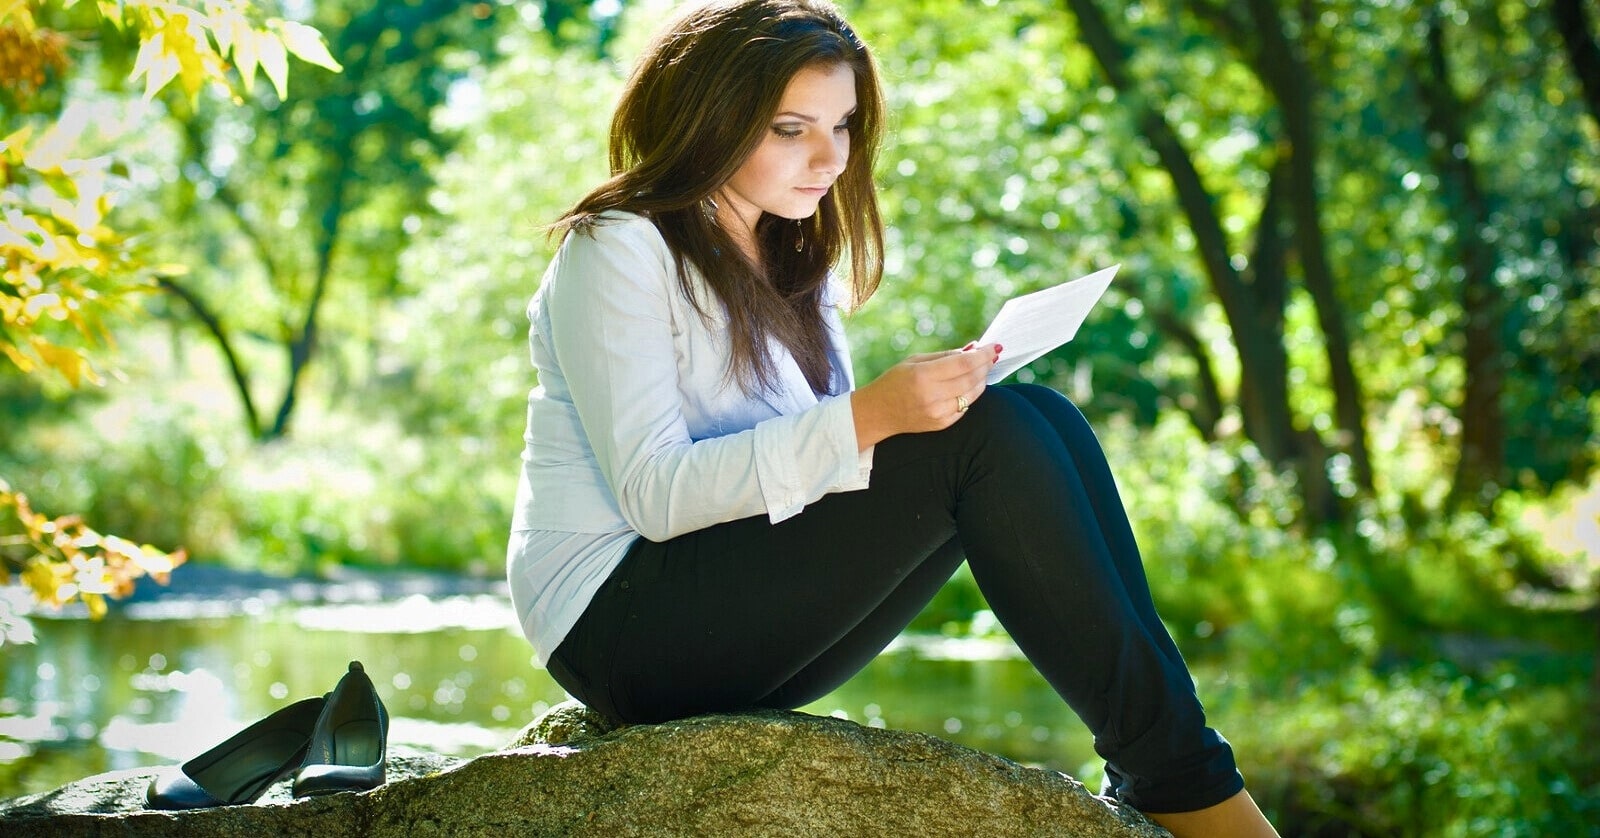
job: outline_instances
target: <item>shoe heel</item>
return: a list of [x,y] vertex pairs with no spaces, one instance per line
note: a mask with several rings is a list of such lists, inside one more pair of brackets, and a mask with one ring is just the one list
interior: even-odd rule
[[367,790],[385,783],[386,742],[389,719],[385,708],[360,661],[351,661],[347,672],[329,696],[310,738],[309,746],[293,783],[293,794],[297,797]]

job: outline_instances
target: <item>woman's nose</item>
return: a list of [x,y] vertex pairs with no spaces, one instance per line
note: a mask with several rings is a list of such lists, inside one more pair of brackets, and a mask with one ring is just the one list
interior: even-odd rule
[[843,171],[848,160],[849,144],[849,137],[829,131],[824,140],[817,143],[812,156],[812,170],[836,175]]

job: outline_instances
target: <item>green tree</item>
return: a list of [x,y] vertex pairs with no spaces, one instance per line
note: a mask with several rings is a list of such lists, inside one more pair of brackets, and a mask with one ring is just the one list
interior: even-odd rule
[[[228,366],[249,435],[265,441],[285,436],[304,389],[305,375],[317,355],[372,339],[373,315],[399,287],[396,259],[431,208],[432,169],[448,154],[456,138],[434,128],[434,111],[447,105],[455,84],[493,58],[494,5],[450,0],[318,3],[317,23],[332,34],[330,49],[345,69],[340,75],[307,80],[292,93],[252,112],[211,106],[172,113],[181,142],[178,180],[166,212],[204,220],[208,209],[220,210],[224,223],[195,224],[176,253],[212,256],[183,260],[197,266],[185,275],[162,276],[160,283],[211,339]],[[265,361],[252,347],[266,347],[280,358],[275,365]],[[337,333],[326,332],[330,309],[335,312]]]
[[[1316,204],[1306,193],[1314,191],[1314,149],[1295,145],[1292,131],[1281,160],[1270,166],[1255,226],[1255,251],[1250,259],[1239,259],[1218,210],[1219,202],[1184,141],[1163,112],[1160,99],[1134,74],[1134,50],[1114,31],[1110,19],[1094,0],[1067,0],[1082,39],[1094,55],[1104,75],[1129,109],[1143,141],[1153,149],[1171,181],[1179,205],[1196,242],[1200,262],[1229,324],[1240,370],[1238,402],[1245,432],[1269,461],[1296,474],[1305,512],[1314,524],[1339,518],[1339,493],[1331,481],[1328,465],[1330,448],[1314,428],[1306,428],[1297,418],[1291,399],[1289,354],[1284,342],[1284,321],[1289,292],[1286,264],[1290,205],[1310,205],[1299,217],[1299,229],[1311,229],[1310,240],[1317,238]],[[1275,59],[1294,60],[1279,31],[1277,40],[1266,34],[1258,51]],[[1329,314],[1336,334],[1343,334],[1337,309]],[[1308,121],[1309,113],[1296,111],[1287,121]],[[1308,91],[1299,90],[1282,96],[1301,96]],[[1352,410],[1360,413],[1358,397]]]
[[[134,0],[113,4],[8,1],[0,4],[0,103],[7,127],[0,152],[0,354],[25,374],[58,375],[72,386],[103,381],[92,356],[110,341],[109,321],[120,315],[124,299],[152,287],[154,272],[110,213],[120,190],[121,167],[115,155],[83,155],[76,145],[85,127],[81,119],[62,118],[68,80],[89,75],[79,71],[86,59],[98,62],[102,72],[142,82],[145,99],[167,94],[172,101],[194,103],[207,86],[248,88],[259,68],[281,92],[287,84],[288,55],[337,70],[316,31],[296,22],[263,15],[249,2]],[[96,617],[105,611],[105,597],[127,594],[137,577],[163,577],[186,557],[97,532],[76,516],[49,517],[35,511],[24,493],[0,478],[0,583],[18,574],[41,602],[57,607],[81,599]],[[8,612],[0,615],[0,642],[32,637],[25,618]],[[97,45],[92,55],[74,56],[71,43]]]
[[1460,382],[1452,401],[1459,432],[1451,499],[1457,504],[1486,509],[1507,486],[1540,490],[1585,477],[1594,464],[1593,406],[1588,396],[1600,385],[1600,347],[1590,325],[1597,312],[1597,177],[1593,121],[1584,126],[1580,48],[1574,61],[1564,62],[1554,44],[1584,39],[1556,33],[1560,23],[1521,4],[1489,2],[1422,8],[1404,18],[1422,37],[1408,39],[1396,53],[1408,70],[1408,100],[1415,103],[1419,126],[1399,139],[1417,171],[1429,172],[1437,184],[1438,236],[1452,274],[1454,327],[1445,344],[1459,360]]

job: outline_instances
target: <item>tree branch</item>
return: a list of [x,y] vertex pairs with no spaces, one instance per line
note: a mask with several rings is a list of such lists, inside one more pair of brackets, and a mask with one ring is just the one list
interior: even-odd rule
[[320,307],[325,299],[332,270],[333,254],[343,225],[352,172],[348,147],[345,153],[332,155],[337,162],[331,186],[332,198],[325,208],[315,247],[315,274],[312,291],[300,329],[288,344],[289,368],[283,394],[272,425],[267,434],[268,439],[280,439],[287,431],[288,423],[296,404],[299,385],[317,343]]
[[251,393],[248,372],[232,347],[232,343],[221,320],[204,302],[196,292],[180,284],[171,276],[158,276],[157,280],[159,287],[180,299],[192,310],[199,321],[213,337],[227,364],[244,413],[248,429],[252,437],[259,439],[261,435],[261,424]]
[[[208,176],[208,182],[213,188],[214,196],[228,212],[230,216],[251,247],[253,254],[263,267],[270,281],[274,283],[282,276],[281,269],[274,256],[271,243],[261,231],[251,224],[244,211],[244,202],[231,182],[226,179]],[[209,148],[199,126],[194,120],[175,118],[192,150],[191,157],[197,164],[204,159]],[[204,165],[199,165],[200,170],[204,171]]]
[[1213,362],[1203,341],[1191,325],[1170,309],[1161,308],[1151,310],[1152,319],[1160,331],[1183,348],[1196,363],[1196,404],[1191,406],[1178,402],[1204,440],[1211,442],[1217,439],[1218,428],[1224,408],[1220,389]]

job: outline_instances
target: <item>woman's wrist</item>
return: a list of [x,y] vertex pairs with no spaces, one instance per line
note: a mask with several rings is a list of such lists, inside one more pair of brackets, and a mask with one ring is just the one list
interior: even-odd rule
[[894,434],[888,429],[877,407],[877,401],[869,391],[873,385],[869,384],[850,393],[852,415],[859,452],[863,451]]

